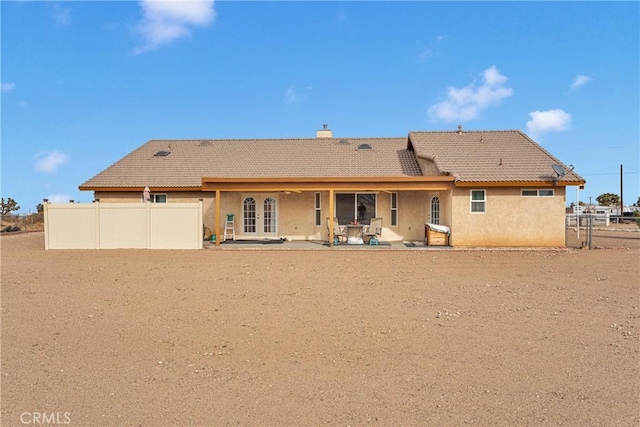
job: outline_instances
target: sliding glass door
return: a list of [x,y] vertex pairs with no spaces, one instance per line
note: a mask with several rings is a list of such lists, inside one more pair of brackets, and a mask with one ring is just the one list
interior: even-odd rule
[[339,224],[343,225],[348,224],[355,220],[363,224],[369,224],[371,218],[376,217],[376,193],[336,193],[336,214]]

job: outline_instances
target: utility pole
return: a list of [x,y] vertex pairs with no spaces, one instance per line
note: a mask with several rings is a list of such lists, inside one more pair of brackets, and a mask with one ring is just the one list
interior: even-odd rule
[[623,215],[623,166],[621,163],[620,168],[620,215],[618,221],[620,223],[622,219]]
[[578,242],[580,241],[580,211],[580,202],[579,195],[580,185],[576,186],[576,204],[575,208],[576,216],[576,227]]

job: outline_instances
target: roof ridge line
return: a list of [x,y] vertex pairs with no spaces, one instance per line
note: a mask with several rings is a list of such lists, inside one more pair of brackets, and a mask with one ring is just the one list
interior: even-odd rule
[[[469,133],[497,133],[518,132],[522,131],[517,129],[497,130],[466,130],[462,129],[462,134]],[[449,131],[437,130],[439,131],[411,131],[408,133],[455,133],[459,133],[458,129]]]
[[341,137],[323,138],[313,137],[281,138],[221,138],[217,139],[213,138],[187,139],[152,139],[147,141],[147,143],[156,142],[175,142],[179,143],[184,142],[196,142],[198,143],[204,141],[222,141],[226,142],[231,141],[334,141],[338,141],[342,139],[357,140],[384,140],[386,139],[391,140],[406,139],[406,136],[396,136],[394,137]]

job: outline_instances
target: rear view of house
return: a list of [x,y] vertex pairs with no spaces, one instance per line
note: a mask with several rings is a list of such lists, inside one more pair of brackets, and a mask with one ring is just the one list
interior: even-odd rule
[[388,138],[333,137],[332,131],[325,127],[317,132],[316,138],[286,139],[150,140],[79,187],[92,192],[101,203],[142,202],[145,187],[149,187],[148,200],[155,203],[203,201],[203,225],[219,236],[224,233],[226,216],[233,215],[236,239],[285,238],[289,240],[334,240],[334,220],[343,226],[353,222],[368,225],[372,218],[382,218],[381,240],[389,241],[424,241],[426,224],[444,225],[449,229],[448,243],[453,246],[564,246],[565,187],[585,184],[583,179],[520,131],[486,131],[410,132],[406,137]]

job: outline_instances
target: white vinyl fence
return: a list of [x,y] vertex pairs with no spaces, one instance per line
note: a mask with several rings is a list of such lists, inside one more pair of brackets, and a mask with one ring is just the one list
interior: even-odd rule
[[97,202],[84,204],[78,203],[44,204],[45,222],[45,249],[111,249],[126,248],[161,249],[201,249],[203,245],[203,215],[202,202],[192,203],[101,203]]

